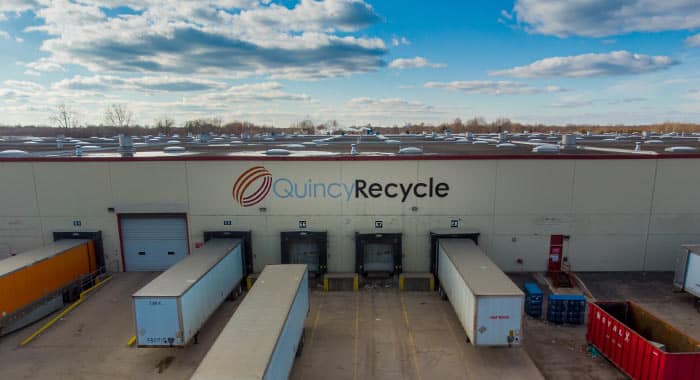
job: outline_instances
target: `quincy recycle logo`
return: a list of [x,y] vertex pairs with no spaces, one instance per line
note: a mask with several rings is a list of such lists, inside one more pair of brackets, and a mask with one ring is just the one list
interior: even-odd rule
[[[256,204],[263,200],[270,192],[272,184],[272,175],[268,170],[261,166],[255,166],[242,173],[237,179],[233,187],[232,194],[234,199],[243,207],[248,207]],[[257,182],[258,182],[258,187],[247,195],[246,193],[250,186]]]
[[337,182],[317,182],[310,179],[300,182],[284,177],[277,178],[273,180],[272,175],[267,169],[261,166],[255,166],[243,172],[236,180],[233,186],[232,194],[235,201],[245,208],[259,203],[271,193],[279,199],[310,199],[325,198],[342,199],[349,201],[354,198],[359,199],[382,198],[382,197],[399,199],[402,203],[411,197],[422,198],[444,198],[448,196],[450,188],[447,183],[437,181],[431,176],[427,182],[401,183],[397,182],[380,183],[376,182],[369,182],[363,179],[356,179],[349,183]]

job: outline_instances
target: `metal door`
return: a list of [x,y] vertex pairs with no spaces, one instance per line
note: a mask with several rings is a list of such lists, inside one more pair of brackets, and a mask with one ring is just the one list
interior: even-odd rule
[[365,272],[384,272],[393,273],[394,269],[394,258],[395,254],[394,249],[394,244],[378,242],[376,243],[370,242],[365,245],[364,258],[363,264]]
[[120,216],[120,225],[125,271],[162,271],[166,270],[186,256],[188,252],[187,224],[184,216],[142,215]]
[[296,231],[281,232],[281,264],[307,264],[309,272],[315,275],[326,273],[327,269],[327,232]]
[[563,251],[564,235],[551,235],[550,242],[549,254],[548,259],[548,272],[560,272],[562,263]]

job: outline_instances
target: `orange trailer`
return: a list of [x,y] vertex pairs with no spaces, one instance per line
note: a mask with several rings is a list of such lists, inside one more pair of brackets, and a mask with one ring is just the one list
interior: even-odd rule
[[85,281],[89,282],[97,270],[95,246],[92,240],[78,239],[67,239],[54,242],[46,246],[17,255],[0,261],[0,335],[6,334],[33,322],[62,307],[64,300],[71,300],[79,294]]

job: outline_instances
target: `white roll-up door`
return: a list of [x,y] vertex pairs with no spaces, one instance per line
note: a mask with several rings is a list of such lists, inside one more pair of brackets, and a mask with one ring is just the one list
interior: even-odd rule
[[164,271],[183,258],[188,254],[187,224],[184,216],[150,215],[123,215],[120,219],[121,237],[126,271]]

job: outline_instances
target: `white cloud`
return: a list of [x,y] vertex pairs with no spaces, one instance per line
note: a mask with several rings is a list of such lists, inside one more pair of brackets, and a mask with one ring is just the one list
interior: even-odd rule
[[140,91],[151,92],[155,91],[176,92],[203,91],[215,89],[220,89],[225,87],[223,83],[209,80],[187,77],[160,76],[156,77],[151,76],[134,78],[124,78],[106,75],[106,76],[99,75],[87,77],[78,75],[70,79],[65,79],[53,84],[52,88],[56,90],[63,90],[67,89],[74,90],[115,91],[115,90],[132,91]]
[[23,43],[24,41],[24,39],[19,37],[15,37],[15,41],[18,43]]
[[423,57],[418,56],[414,58],[401,58],[393,60],[389,65],[390,68],[399,69],[423,68],[427,67],[434,68],[439,68],[446,67],[446,64],[436,63],[432,63],[427,59]]
[[520,66],[504,70],[491,71],[489,74],[493,76],[506,76],[524,78],[547,77],[584,77],[607,76],[646,73],[666,69],[678,62],[667,56],[651,56],[631,53],[626,51],[616,51],[608,53],[593,53],[574,56],[552,57],[536,61],[526,66]]
[[39,60],[25,64],[26,68],[36,71],[44,72],[48,72],[65,71],[63,67],[59,64],[51,61],[46,58],[41,58]]
[[225,90],[220,92],[205,94],[195,99],[203,103],[214,104],[219,104],[225,108],[231,103],[258,102],[283,101],[310,101],[311,99],[308,95],[302,94],[294,94],[288,93],[282,90],[283,86],[277,82],[264,82],[260,83],[248,84],[233,86]]
[[467,94],[492,95],[514,95],[527,94],[550,93],[566,91],[566,90],[556,86],[534,87],[524,83],[505,81],[455,81],[451,82],[429,82],[425,83],[424,87],[429,88],[433,88],[457,91]]
[[24,71],[25,76],[26,75],[33,76],[41,76],[41,73],[38,72],[30,69],[28,69]]
[[351,34],[377,22],[381,19],[364,0],[302,0],[291,8],[266,2],[219,0],[195,1],[176,3],[154,0],[145,2],[127,1],[127,5],[138,12],[109,18],[102,9],[116,6],[113,1],[86,0],[79,2],[56,0],[36,11],[37,18],[44,21],[42,25],[27,28],[27,31],[42,31],[50,35],[43,43],[41,49],[50,54],[48,61],[60,64],[76,64],[95,72],[141,72],[187,74],[191,73],[235,77],[262,75],[274,78],[313,79],[334,76],[340,76],[376,70],[384,65],[382,58],[387,52],[384,42],[378,38],[355,36]]
[[0,30],[0,39],[9,39],[10,37],[9,33],[8,33],[4,31]]
[[27,81],[7,80],[3,82],[6,86],[19,90],[34,93],[44,90],[44,86],[35,82]]
[[534,33],[564,37],[575,35],[593,37],[598,37],[636,32],[654,32],[668,30],[681,30],[700,28],[700,7],[697,0],[665,0],[661,2],[657,0],[574,0],[562,1],[540,0],[516,0],[513,10],[518,23],[524,25],[527,30]]
[[411,43],[407,38],[402,36],[402,37],[393,36],[391,40],[391,44],[396,47],[402,45],[410,45]]
[[685,42],[688,46],[692,47],[696,47],[700,46],[700,34],[696,34],[686,38]]
[[0,14],[9,13],[18,13],[33,9],[38,5],[36,1],[32,0],[3,0],[0,4]]

